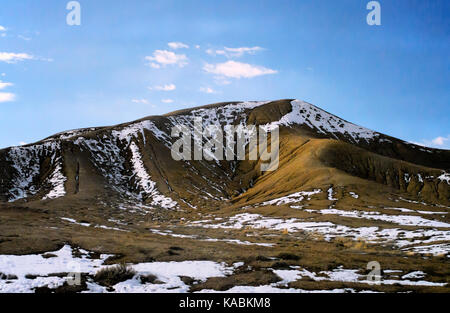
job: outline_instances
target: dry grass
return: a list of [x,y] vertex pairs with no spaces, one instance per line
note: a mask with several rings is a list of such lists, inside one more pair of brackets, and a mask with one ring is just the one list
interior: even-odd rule
[[132,278],[136,273],[133,269],[124,264],[120,264],[113,266],[104,268],[100,270],[96,273],[94,277],[94,281],[103,286],[110,287],[120,282],[122,282]]

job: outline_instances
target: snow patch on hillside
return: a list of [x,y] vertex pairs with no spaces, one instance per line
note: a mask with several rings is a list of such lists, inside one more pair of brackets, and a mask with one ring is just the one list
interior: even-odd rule
[[149,195],[152,199],[151,204],[160,206],[164,208],[173,208],[177,206],[177,203],[170,198],[160,194],[156,187],[156,182],[152,181],[150,176],[147,172],[144,165],[140,154],[139,149],[135,143],[131,142],[129,147],[132,154],[131,162],[133,167],[133,172],[138,182],[139,186],[142,190],[139,196],[143,199],[145,195]]
[[282,197],[267,201],[260,204],[260,206],[274,205],[278,206],[287,204],[300,202],[307,198],[308,201],[311,200],[311,196],[321,193],[321,189],[316,189],[312,191],[302,191],[298,192]]
[[131,124],[125,127],[120,130],[113,130],[112,135],[120,140],[130,143],[131,139],[138,137],[138,134],[141,134],[143,139],[144,146],[146,142],[144,130],[148,130],[159,140],[166,144],[170,144],[171,138],[169,135],[162,131],[150,120],[143,121]]
[[373,131],[346,121],[323,110],[318,108],[313,105],[303,101],[297,100],[291,101],[292,111],[284,116],[278,121],[267,124],[264,127],[269,130],[281,125],[290,126],[293,124],[305,125],[318,132],[326,135],[331,133],[336,139],[340,138],[335,134],[341,134],[349,137],[354,142],[358,143],[363,140],[369,142],[380,136],[379,134]]
[[449,173],[445,173],[445,172],[437,178],[440,179],[438,180],[444,181],[448,184],[450,184],[450,175]]
[[333,193],[333,189],[334,188],[330,187],[327,192],[328,194],[328,200],[331,201],[337,201],[338,199],[333,197],[334,191]]
[[53,164],[55,156],[60,147],[60,142],[55,141],[37,145],[14,147],[10,148],[6,160],[12,163],[12,167],[16,170],[11,181],[13,187],[9,191],[9,202],[13,202],[36,194],[39,190],[33,183],[34,179],[39,175],[41,168],[41,158],[52,156],[51,162]]
[[48,194],[43,197],[43,200],[50,199],[54,199],[65,196],[66,193],[64,185],[65,181],[67,181],[67,178],[63,175],[62,170],[61,159],[57,160],[58,163],[55,168],[53,172],[50,176],[48,180],[48,182],[52,185],[52,189]]

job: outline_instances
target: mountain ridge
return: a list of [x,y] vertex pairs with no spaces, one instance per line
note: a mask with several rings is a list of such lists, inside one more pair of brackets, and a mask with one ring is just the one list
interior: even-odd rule
[[[169,128],[177,124],[186,124],[192,126],[193,117],[203,117],[203,125],[216,124],[252,124],[267,127],[281,126],[281,150],[291,146],[300,152],[298,142],[305,140],[304,147],[311,147],[315,155],[307,151],[297,157],[309,164],[320,162],[323,171],[334,169],[351,176],[364,179],[421,197],[424,187],[426,192],[422,195],[428,201],[448,203],[449,193],[445,180],[438,180],[442,175],[444,179],[450,167],[450,151],[420,147],[351,123],[313,105],[299,100],[285,99],[274,101],[224,102],[171,112],[161,116],[149,116],[130,122],[110,126],[85,128],[61,132],[30,145],[0,149],[0,171],[2,178],[0,189],[0,198],[4,201],[57,199],[61,196],[83,194],[85,188],[80,188],[80,181],[107,198],[115,193],[157,206],[163,203],[177,202],[176,206],[165,207],[170,209],[188,204],[193,207],[199,205],[216,206],[225,199],[238,202],[257,180],[276,175],[264,174],[257,170],[258,161],[206,162],[176,162],[167,154],[174,139],[169,136]],[[196,195],[196,191],[177,178],[186,176],[187,170],[191,173],[189,180],[192,186],[202,191],[203,195]],[[304,186],[298,183],[284,191],[288,193]],[[299,163],[291,170],[298,171],[303,165]],[[281,151],[281,155],[292,159],[292,155],[288,156]],[[93,195],[88,192],[85,201]],[[169,194],[173,194],[177,200],[172,200]],[[320,184],[326,184],[326,179],[322,179]]]

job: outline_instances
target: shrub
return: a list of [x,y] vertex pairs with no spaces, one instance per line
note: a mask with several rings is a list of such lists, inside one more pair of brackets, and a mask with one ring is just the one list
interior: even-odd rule
[[109,287],[113,286],[118,283],[125,281],[132,278],[136,273],[133,269],[124,264],[120,264],[113,266],[104,268],[100,270],[96,273],[93,280],[103,286]]
[[295,261],[300,260],[300,257],[294,254],[288,253],[281,253],[278,255],[278,259],[279,258],[283,260],[293,260]]

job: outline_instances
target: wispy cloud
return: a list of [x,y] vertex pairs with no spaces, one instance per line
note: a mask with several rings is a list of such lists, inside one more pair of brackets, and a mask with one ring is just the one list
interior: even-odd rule
[[143,104],[147,104],[149,103],[148,100],[144,99],[132,99],[131,101],[134,103]]
[[13,86],[13,84],[8,82],[4,82],[0,80],[0,90],[2,90],[8,87]]
[[18,35],[18,39],[19,38],[26,41],[30,41],[32,38],[31,37],[27,37],[22,35]]
[[164,85],[156,86],[147,88],[151,90],[164,91],[172,91],[176,89],[176,85],[174,84],[166,84]]
[[15,94],[12,93],[0,92],[0,103],[6,102],[10,102],[15,101]]
[[154,68],[159,68],[164,67],[167,65],[178,65],[179,67],[183,67],[187,65],[188,63],[188,58],[183,54],[177,54],[171,51],[165,50],[155,50],[152,56],[147,56],[144,58],[148,61],[150,61],[149,66],[153,67]]
[[169,42],[168,45],[170,48],[175,49],[181,49],[183,48],[188,49],[189,47],[190,46],[181,42]]
[[5,32],[7,30],[4,26],[0,25],[0,32]]
[[245,54],[255,54],[256,52],[264,50],[264,48],[257,46],[253,47],[243,47],[233,48],[225,47],[222,49],[215,50],[211,49],[207,49],[206,52],[207,53],[211,55],[223,55],[227,57],[228,58],[240,57],[244,55]]
[[203,68],[206,72],[229,78],[234,78],[238,79],[243,78],[251,78],[264,75],[272,74],[276,74],[278,72],[272,69],[266,68],[262,66],[258,66],[234,61],[227,61],[229,62],[214,64],[206,64]]
[[1,62],[12,63],[16,63],[19,61],[30,60],[35,59],[35,57],[29,54],[25,53],[16,53],[4,52],[0,52],[0,60]]
[[161,101],[164,103],[172,103],[175,102],[171,99],[162,99]]
[[209,87],[201,87],[199,90],[204,93],[211,94],[215,93],[217,92],[213,89]]

